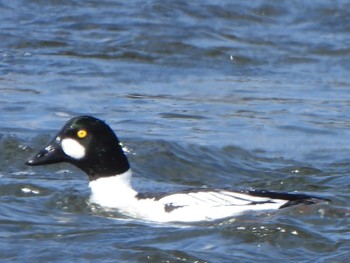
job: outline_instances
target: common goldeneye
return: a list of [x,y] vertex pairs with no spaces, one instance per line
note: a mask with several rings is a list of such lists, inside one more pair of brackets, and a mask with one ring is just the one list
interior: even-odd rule
[[327,200],[325,199],[309,195],[289,193],[282,193],[260,190],[235,191],[224,189],[192,189],[169,193],[139,193],[133,189],[130,182],[132,173],[126,156],[119,140],[111,128],[104,122],[99,119],[89,116],[78,116],[68,121],[62,129],[45,148],[33,157],[27,160],[26,164],[31,166],[67,162],[76,166],[85,172],[89,178],[89,184],[92,193],[91,201],[103,207],[114,208],[133,217],[160,222],[189,222],[218,219],[236,216],[248,211],[255,211],[279,209],[299,204],[311,204]]

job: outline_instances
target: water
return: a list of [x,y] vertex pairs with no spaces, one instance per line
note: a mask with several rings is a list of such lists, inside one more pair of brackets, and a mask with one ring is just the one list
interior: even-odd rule
[[[84,1],[78,0],[56,1],[16,1],[0,1],[0,111],[0,226],[0,257],[2,261],[23,262],[234,262],[347,262],[350,257],[349,213],[350,135],[349,31],[350,5],[348,1],[217,1],[190,2],[186,1]],[[249,214],[233,219],[187,225],[157,224],[132,220],[115,211],[105,211],[88,203],[89,193],[86,175],[73,167],[65,164],[32,168],[24,166],[24,161],[46,143],[70,117],[89,113],[108,121],[129,150],[128,155],[135,173],[135,187],[153,191],[202,186],[245,188],[251,187],[282,191],[297,191],[315,194],[332,199],[330,204],[285,209],[274,213]]]

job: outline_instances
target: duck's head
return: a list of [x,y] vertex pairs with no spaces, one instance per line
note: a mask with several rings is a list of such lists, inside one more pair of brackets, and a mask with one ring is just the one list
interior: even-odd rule
[[117,137],[111,128],[104,122],[96,118],[89,116],[79,116],[68,121],[61,130],[46,147],[33,157],[26,161],[26,164],[31,166],[67,162],[73,164],[84,171],[89,177],[91,181],[101,177],[112,176],[124,173],[130,168],[127,158],[124,153],[121,145]]

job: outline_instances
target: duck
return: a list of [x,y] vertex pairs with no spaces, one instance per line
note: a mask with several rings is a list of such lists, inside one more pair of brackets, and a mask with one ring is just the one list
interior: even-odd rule
[[69,120],[52,140],[41,150],[24,163],[29,166],[47,165],[64,162],[72,164],[85,172],[88,177],[91,191],[90,202],[106,209],[115,209],[119,212],[129,217],[156,222],[188,222],[211,221],[220,219],[231,218],[250,212],[278,210],[292,206],[304,204],[309,205],[329,201],[327,199],[307,194],[278,192],[254,189],[244,190],[237,190],[213,188],[193,188],[170,192],[139,192],[134,189],[131,182],[132,172],[128,159],[117,136],[108,124],[97,118],[90,116],[78,116]]

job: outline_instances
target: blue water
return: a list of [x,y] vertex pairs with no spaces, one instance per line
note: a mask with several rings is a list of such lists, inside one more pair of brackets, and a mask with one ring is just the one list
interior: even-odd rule
[[[349,199],[350,195],[350,83],[349,79],[350,59],[350,1],[199,1],[91,1],[71,0],[61,1],[0,1],[0,260],[15,262],[272,262],[347,262],[350,257]],[[74,167],[64,164],[31,168],[24,165],[24,161],[44,145],[69,118],[81,114],[88,114],[107,120],[129,150],[128,154],[135,176],[135,188],[160,191],[182,187],[227,187],[242,189],[251,187],[281,191],[298,191],[330,198],[331,203],[242,216],[237,218],[189,225],[159,225],[130,219],[116,211],[106,211],[89,203],[88,177]]]

